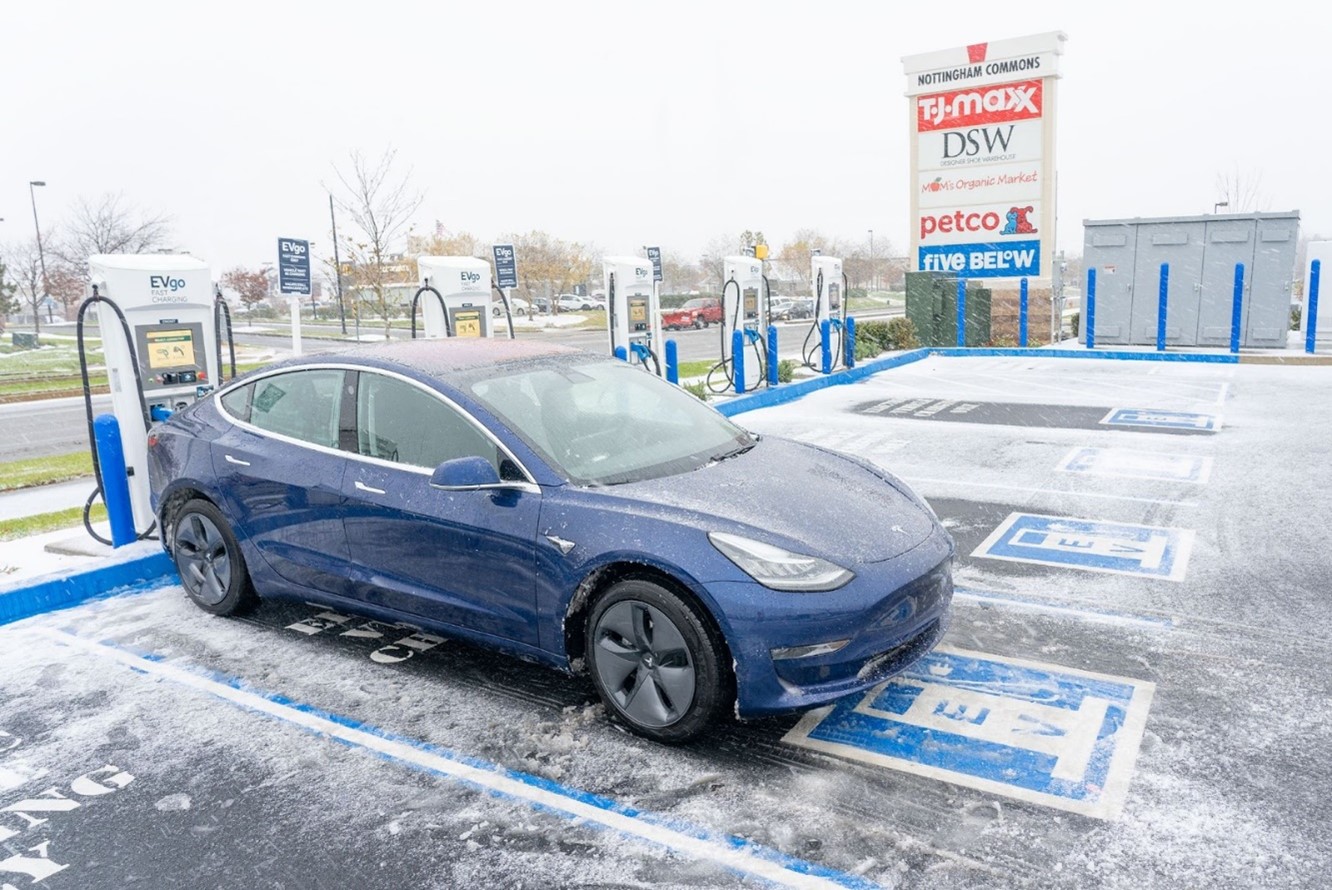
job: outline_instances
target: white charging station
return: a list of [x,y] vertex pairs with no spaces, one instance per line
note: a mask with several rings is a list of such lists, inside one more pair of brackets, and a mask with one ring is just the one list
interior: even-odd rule
[[96,255],[89,258],[90,281],[99,296],[114,303],[125,317],[133,343],[133,352],[113,311],[100,303],[96,310],[111,393],[112,411],[118,422],[130,484],[130,496],[136,528],[144,531],[153,523],[147,466],[147,436],[139,394],[140,384],[148,410],[179,411],[212,389],[219,379],[214,291],[209,265],[189,255],[139,255]]
[[815,324],[831,318],[845,319],[845,300],[842,292],[843,278],[843,259],[816,255],[811,258],[811,285],[815,308]]
[[729,256],[724,258],[722,306],[722,355],[724,360],[731,359],[732,333],[738,329],[748,329],[764,339],[768,324],[766,295],[761,261],[755,257],[745,256]]
[[658,299],[651,260],[637,257],[605,257],[603,261],[603,282],[607,299],[607,316],[611,353],[622,347],[628,360],[633,364],[640,364],[660,376],[664,374],[664,359],[661,354],[663,346]]
[[[483,259],[459,256],[423,256],[418,258],[418,277],[423,285],[433,287],[443,297],[444,308],[430,292],[422,293],[420,301],[424,318],[425,334],[426,338],[441,338],[446,336],[450,327],[454,336],[467,338],[494,337],[496,326],[493,322],[490,265]],[[445,322],[444,311],[448,312],[448,327]]]

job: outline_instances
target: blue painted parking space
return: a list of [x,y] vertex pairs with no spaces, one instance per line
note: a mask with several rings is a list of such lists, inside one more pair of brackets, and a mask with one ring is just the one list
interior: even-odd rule
[[1138,427],[1166,430],[1180,430],[1214,432],[1220,429],[1222,418],[1215,414],[1149,409],[1127,408],[1114,408],[1100,421],[1103,425]]
[[939,648],[906,673],[859,698],[853,697],[807,716],[787,734],[785,741],[850,759],[899,770],[1102,819],[1115,819],[1123,807],[1154,690],[1153,683],[1102,675],[1004,657]]
[[974,557],[1038,564],[1096,572],[1103,572],[1179,581],[1184,579],[1194,539],[1192,530],[1019,513],[1013,513],[972,553]]

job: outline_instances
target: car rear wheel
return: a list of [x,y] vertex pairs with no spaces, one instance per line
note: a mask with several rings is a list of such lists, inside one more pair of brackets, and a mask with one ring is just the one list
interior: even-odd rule
[[243,613],[254,607],[258,601],[237,541],[220,511],[210,502],[200,499],[188,501],[175,516],[170,539],[171,552],[187,595],[197,606],[210,613],[224,616]]
[[665,743],[682,743],[700,734],[729,703],[729,688],[721,643],[693,606],[657,583],[642,579],[626,579],[606,590],[589,613],[587,629],[589,667],[593,682],[609,713],[640,735]]

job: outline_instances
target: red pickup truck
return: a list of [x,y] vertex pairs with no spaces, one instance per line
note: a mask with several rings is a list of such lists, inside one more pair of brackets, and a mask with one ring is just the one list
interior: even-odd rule
[[721,322],[722,314],[721,301],[716,297],[700,297],[688,300],[681,307],[674,309],[662,309],[661,320],[663,328],[667,330],[677,330],[687,328],[704,328],[712,324]]

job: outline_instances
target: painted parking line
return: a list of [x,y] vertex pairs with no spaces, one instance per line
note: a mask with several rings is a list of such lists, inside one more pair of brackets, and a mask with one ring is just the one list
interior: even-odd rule
[[859,697],[853,696],[807,715],[783,738],[789,744],[1101,819],[1116,820],[1125,802],[1155,688],[1152,682],[1110,676],[1023,660],[939,647],[903,674]]
[[971,555],[976,557],[1167,580],[1179,582],[1184,579],[1195,535],[1192,530],[1020,513],[1011,513],[1000,525]]
[[1213,414],[1129,408],[1115,408],[1108,412],[1099,423],[1110,426],[1127,426],[1148,428],[1162,430],[1177,430],[1208,432],[1215,432],[1221,428],[1222,416]]
[[1056,471],[1099,476],[1204,484],[1209,480],[1213,462],[1210,456],[1185,455],[1117,448],[1078,447],[1071,450],[1055,467]]
[[205,673],[166,662],[160,655],[137,653],[108,642],[97,642],[63,631],[37,630],[51,640],[121,664],[142,675],[180,685],[346,745],[371,752],[386,760],[463,783],[476,789],[570,819],[577,824],[591,825],[715,864],[730,871],[782,887],[871,889],[880,886],[858,876],[826,868],[734,836],[719,834],[676,820],[655,815],[533,775],[519,772],[414,739],[399,736],[349,718],[289,700],[280,695],[255,689],[240,679]]
[[1034,611],[1116,626],[1165,630],[1173,628],[1176,622],[1168,617],[1135,614],[1113,610],[1058,604],[1024,597],[960,587],[954,589],[954,601],[967,601],[1028,611]]

